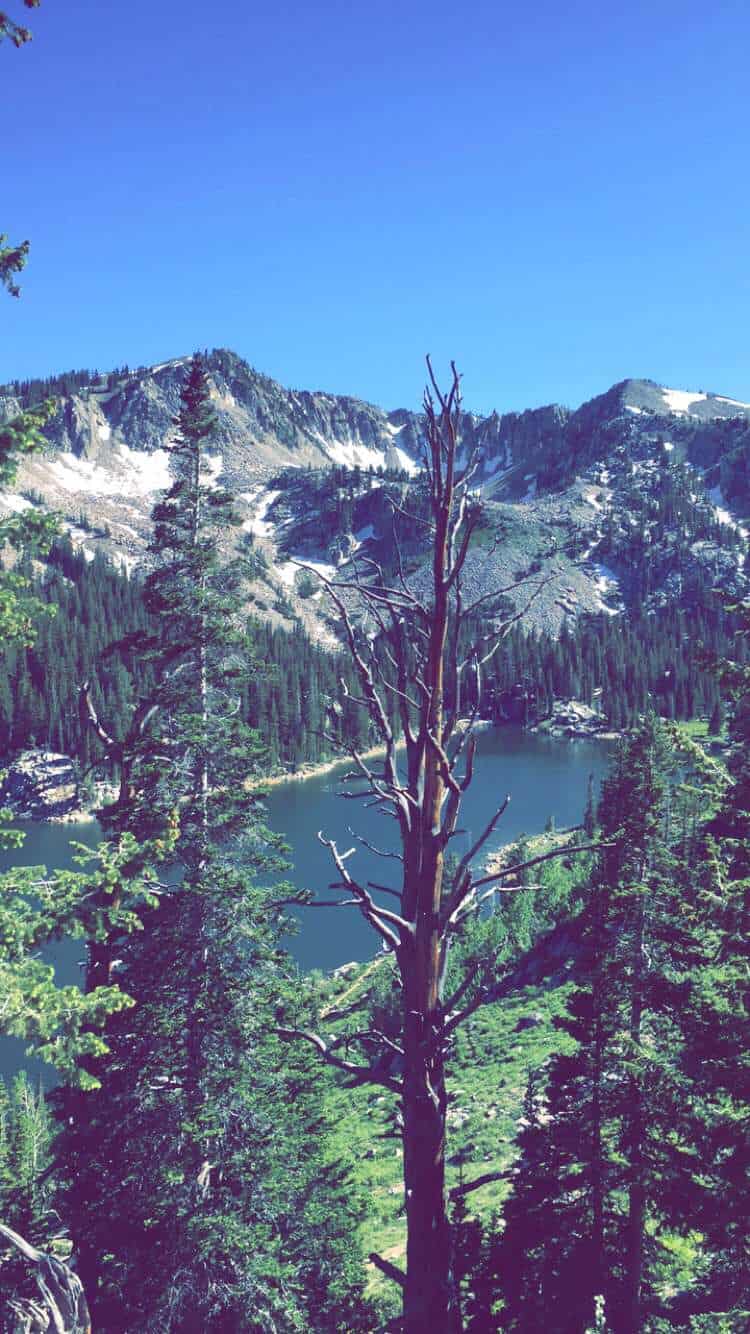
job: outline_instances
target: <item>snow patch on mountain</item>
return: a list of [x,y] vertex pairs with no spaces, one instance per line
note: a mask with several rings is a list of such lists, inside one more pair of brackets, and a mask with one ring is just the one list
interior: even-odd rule
[[191,355],[190,356],[177,357],[156,365],[150,368],[150,372],[152,375],[169,368],[187,365],[192,359]]
[[717,395],[716,397],[717,401],[728,404],[732,406],[735,406],[744,410],[750,410],[750,404],[726,397]]
[[87,563],[91,563],[95,558],[95,552],[85,544],[87,535],[85,531],[78,526],[65,522],[62,525],[66,531],[73,547],[83,555]]
[[267,512],[282,493],[278,490],[267,491],[262,495],[264,487],[260,486],[252,489],[251,491],[239,494],[238,499],[245,501],[249,506],[256,506],[254,514],[242,523],[243,530],[262,538],[271,538],[274,532],[274,524],[266,519]]
[[119,443],[113,459],[114,467],[106,467],[67,451],[58,454],[47,465],[54,482],[66,492],[98,496],[143,496],[168,488],[172,481],[169,468],[169,454],[162,448],[149,453],[130,449],[125,443]]
[[400,447],[396,446],[393,450],[398,460],[398,466],[412,478],[419,473],[420,469],[419,465]]
[[670,411],[678,415],[687,416],[696,416],[704,419],[714,417],[728,417],[733,415],[726,408],[737,408],[737,415],[750,411],[750,404],[725,396],[694,391],[689,391],[660,387],[658,391]]
[[584,488],[584,498],[588,504],[598,511],[602,511],[601,492],[597,487],[589,486]]
[[623,606],[617,607],[612,606],[612,601],[615,596],[619,597],[620,591],[618,578],[611,569],[602,563],[594,563],[593,567],[596,574],[595,587],[599,596],[599,609],[610,615],[618,615]]
[[726,502],[720,486],[715,486],[706,492],[713,506],[718,522],[730,527],[739,533],[743,539],[748,539],[748,530],[738,523],[726,506]]
[[661,394],[667,403],[669,410],[679,414],[689,413],[692,404],[705,401],[707,397],[706,393],[673,389],[662,387]]
[[336,575],[336,567],[326,562],[306,557],[288,559],[277,567],[277,571],[283,583],[289,587],[293,587],[296,574],[299,572],[312,571],[331,581]]
[[363,544],[366,541],[373,539],[376,535],[374,526],[372,524],[368,524],[357,530],[358,531],[353,535],[358,546]]
[[357,467],[374,470],[385,467],[385,452],[371,447],[349,441],[333,440],[328,440],[319,432],[315,432],[315,436],[320,442],[326,455],[336,464],[351,469]]
[[202,483],[212,489],[216,488],[219,477],[223,470],[223,457],[220,452],[214,455],[204,454],[201,459]]

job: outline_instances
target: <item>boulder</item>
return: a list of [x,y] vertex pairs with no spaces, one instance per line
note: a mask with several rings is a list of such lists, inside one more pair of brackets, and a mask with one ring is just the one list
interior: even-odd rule
[[6,770],[0,791],[0,805],[10,807],[17,818],[42,820],[57,819],[72,815],[79,810],[79,791],[76,767],[71,759],[65,755],[36,749],[22,752]]
[[555,700],[550,715],[534,729],[557,737],[590,737],[607,731],[609,726],[607,719],[595,709],[577,700],[560,701]]

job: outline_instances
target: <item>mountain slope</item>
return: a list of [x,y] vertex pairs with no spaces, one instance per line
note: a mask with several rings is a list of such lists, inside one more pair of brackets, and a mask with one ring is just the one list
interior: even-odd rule
[[[477,486],[485,502],[483,527],[466,575],[474,597],[528,575],[530,585],[515,595],[519,607],[539,583],[528,624],[557,633],[565,620],[584,613],[617,614],[632,601],[655,606],[672,597],[688,601],[698,587],[717,585],[737,594],[745,587],[746,532],[740,520],[750,512],[750,406],[725,396],[664,388],[647,379],[623,381],[575,410],[554,405],[517,413],[462,416],[464,450],[478,452]],[[359,552],[387,562],[392,551],[392,501],[418,503],[421,418],[405,410],[387,412],[353,398],[285,389],[225,349],[207,355],[218,426],[210,472],[237,495],[255,573],[250,594],[258,612],[282,623],[299,622],[333,646],[336,626],[328,623],[314,570],[346,576]],[[0,499],[0,512],[42,503],[59,511],[75,543],[90,557],[99,548],[131,570],[144,557],[154,496],[169,483],[169,445],[188,358],[178,358],[154,367],[75,379],[46,431],[50,449],[24,463],[17,493]],[[0,413],[11,416],[44,386],[17,385],[0,394]],[[419,578],[419,538],[411,555],[414,577]]]

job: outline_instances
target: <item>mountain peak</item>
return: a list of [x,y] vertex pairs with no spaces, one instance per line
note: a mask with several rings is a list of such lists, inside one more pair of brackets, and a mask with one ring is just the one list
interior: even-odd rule
[[625,409],[635,414],[651,414],[662,416],[690,417],[699,420],[712,420],[717,418],[744,417],[750,415],[750,404],[709,391],[680,389],[661,385],[650,379],[627,379],[615,387],[620,393],[622,404]]

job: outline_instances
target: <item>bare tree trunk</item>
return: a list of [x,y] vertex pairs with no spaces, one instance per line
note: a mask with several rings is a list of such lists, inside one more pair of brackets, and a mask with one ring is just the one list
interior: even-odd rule
[[461,1329],[453,1280],[451,1234],[447,1215],[445,1183],[446,1089],[442,1059],[425,1060],[425,1029],[415,1003],[404,1037],[405,1067],[403,1102],[403,1161],[407,1224],[407,1259],[404,1292],[404,1328],[410,1334],[428,1330],[454,1331]]
[[[456,434],[448,440],[438,431],[431,452],[435,530],[433,553],[433,599],[428,651],[423,674],[426,703],[420,732],[427,731],[421,759],[423,796],[412,843],[413,856],[405,858],[403,902],[407,917],[414,923],[413,956],[403,967],[404,1025],[404,1079],[403,1108],[404,1180],[407,1220],[407,1261],[404,1294],[404,1324],[407,1334],[423,1330],[459,1330],[460,1324],[452,1271],[451,1239],[445,1192],[445,1157],[447,1101],[444,1066],[444,1017],[441,994],[442,937],[441,922],[445,843],[443,819],[447,775],[443,769],[445,660],[449,616],[450,526],[454,519],[454,477]],[[447,446],[444,466],[436,445]]]
[[[346,1073],[355,1083],[375,1082],[400,1096],[407,1242],[405,1274],[377,1255],[369,1258],[402,1288],[405,1334],[456,1334],[462,1325],[454,1281],[445,1182],[447,1107],[444,1059],[453,1031],[496,990],[496,977],[479,977],[471,966],[451,998],[443,995],[451,940],[464,922],[504,880],[514,879],[528,866],[571,851],[568,847],[477,878],[472,867],[509,803],[507,796],[445,884],[445,854],[457,827],[462,798],[472,781],[482,670],[523,611],[501,614],[501,598],[524,580],[465,605],[461,578],[480,510],[470,488],[478,457],[459,462],[460,380],[454,366],[451,390],[442,394],[427,360],[431,386],[425,394],[425,473],[429,520],[393,501],[396,572],[390,579],[375,561],[361,561],[353,581],[344,584],[309,570],[321,580],[343,628],[359,688],[358,697],[341,687],[351,703],[365,711],[384,751],[383,760],[372,767],[354,747],[348,750],[354,765],[343,781],[364,785],[352,798],[364,795],[398,823],[401,853],[392,853],[358,840],[383,857],[401,863],[400,888],[359,882],[346,865],[356,848],[343,853],[321,833],[319,837],[330,852],[339,877],[330,888],[346,892],[346,899],[312,905],[357,908],[394,957],[402,995],[401,1048],[384,1034],[370,1029],[328,1042],[310,1030],[281,1028],[282,1037],[308,1040],[327,1063]],[[403,574],[397,528],[399,518],[426,526],[432,540],[430,593],[419,594]],[[369,1059],[354,1062],[339,1055],[338,1048],[362,1043]],[[396,910],[377,902],[372,891],[386,893],[399,901]],[[398,1056],[402,1077],[391,1074],[383,1056]],[[398,755],[393,716],[399,721],[406,759]],[[358,598],[362,615],[359,623],[350,610],[350,597]],[[526,608],[544,585],[539,582],[526,603]],[[471,680],[473,697],[467,705],[467,681]]]

